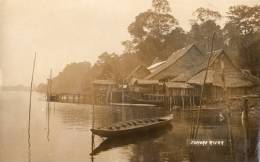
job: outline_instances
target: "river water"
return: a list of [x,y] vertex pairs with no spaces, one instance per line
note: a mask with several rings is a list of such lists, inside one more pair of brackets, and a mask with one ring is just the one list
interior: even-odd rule
[[[46,103],[43,94],[33,93],[31,115],[31,124],[29,134],[28,131],[28,116],[29,94],[28,92],[5,91],[0,93],[0,162],[23,162],[27,161],[38,162],[86,162],[90,161],[103,162],[190,162],[196,161],[201,162],[208,162],[251,161],[258,161],[258,134],[259,110],[256,106],[249,114],[249,123],[241,122],[241,117],[239,113],[232,115],[231,124],[231,131],[228,131],[226,120],[222,120],[219,116],[218,112],[203,112],[200,124],[197,141],[221,141],[225,144],[208,145],[203,146],[197,143],[193,145],[187,140],[191,129],[191,112],[173,112],[174,116],[174,120],[171,127],[134,136],[111,140],[107,140],[96,136],[93,139],[90,130],[94,113],[95,127],[104,126],[121,121],[140,118],[160,116],[170,113],[169,111],[162,108],[154,107],[125,107],[95,106],[93,112],[92,105],[59,103]],[[228,134],[231,132],[232,138],[232,142],[228,142]]]

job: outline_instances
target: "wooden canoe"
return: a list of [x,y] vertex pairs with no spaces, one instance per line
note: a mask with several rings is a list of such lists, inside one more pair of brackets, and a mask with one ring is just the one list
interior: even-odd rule
[[106,127],[91,129],[91,132],[96,135],[103,137],[110,137],[108,138],[119,136],[125,136],[142,132],[150,131],[151,130],[160,128],[169,125],[169,123],[170,125],[173,118],[172,114],[167,116],[154,118],[150,118],[134,120],[126,121],[114,124],[110,126]]
[[125,136],[118,138],[107,138],[103,141],[94,149],[92,151],[90,154],[91,155],[96,155],[100,153],[101,152],[109,150],[115,148],[125,146],[131,144],[135,144],[140,142],[153,140],[159,138],[163,135],[166,134],[171,131],[172,127],[170,124],[160,129],[154,130],[152,134],[148,131],[139,133],[131,136],[131,138],[128,137],[130,136]]

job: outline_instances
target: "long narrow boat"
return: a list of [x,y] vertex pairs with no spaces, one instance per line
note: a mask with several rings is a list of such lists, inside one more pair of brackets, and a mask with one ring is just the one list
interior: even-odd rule
[[104,137],[110,137],[108,138],[120,136],[125,136],[142,132],[144,132],[160,128],[171,124],[173,118],[172,114],[167,116],[154,118],[150,118],[134,120],[126,121],[114,124],[110,126],[106,127],[91,129],[92,133],[99,136]]
[[133,138],[129,138],[129,136],[126,136],[118,138],[108,138],[103,141],[94,149],[92,151],[90,154],[91,155],[96,155],[100,153],[101,152],[109,150],[115,148],[125,146],[129,144],[135,144],[141,142],[153,140],[159,138],[163,135],[166,134],[171,131],[172,127],[170,124],[161,129],[155,130],[151,134],[149,131],[136,134],[135,136],[130,136]]

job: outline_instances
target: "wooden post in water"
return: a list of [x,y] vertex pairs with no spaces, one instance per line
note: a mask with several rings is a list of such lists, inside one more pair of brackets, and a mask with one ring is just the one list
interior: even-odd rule
[[249,145],[248,138],[249,140],[248,135],[248,107],[249,109],[248,104],[248,100],[246,97],[243,101],[243,109],[241,117],[243,130],[244,138],[244,154],[245,160],[243,161],[247,162],[249,161],[248,156],[250,146]]
[[172,96],[170,96],[169,99],[170,111],[172,110]]
[[32,90],[34,75],[36,60],[36,52],[34,56],[33,67],[31,80],[30,89],[30,94],[29,98],[30,96],[29,103],[29,110],[28,114],[29,112],[28,119],[28,161],[30,162],[31,160],[31,147],[30,134],[31,118],[31,102],[32,94]]
[[220,61],[221,67],[221,77],[223,84],[223,93],[224,105],[226,108],[227,126],[229,147],[231,157],[232,161],[234,161],[233,150],[233,144],[232,133],[231,120],[230,122],[231,115],[230,104],[228,98],[226,83],[225,72],[225,66],[224,61],[221,57]]
[[204,78],[202,87],[201,88],[200,99],[200,103],[198,112],[197,116],[196,125],[194,125],[194,128],[191,133],[193,137],[193,138],[197,138],[198,131],[199,127],[200,115],[202,106],[203,98],[204,91],[204,87],[206,83],[208,72],[209,67],[211,58],[213,54],[213,48],[215,35],[215,31],[212,36],[211,49],[211,51],[208,58],[207,63],[206,70]]
[[194,106],[192,104],[192,96],[190,96],[189,99],[190,103],[190,107]]
[[111,90],[110,97],[110,105],[113,101],[113,92]]

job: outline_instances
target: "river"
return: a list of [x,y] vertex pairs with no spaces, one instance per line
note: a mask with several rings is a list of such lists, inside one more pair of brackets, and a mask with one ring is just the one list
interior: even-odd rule
[[[95,106],[93,114],[92,105],[59,103],[47,103],[44,98],[44,95],[34,92],[32,97],[31,118],[31,124],[29,134],[28,131],[28,116],[29,96],[29,92],[1,91],[0,96],[0,162],[23,162],[27,161],[38,162],[86,162],[90,161],[101,162],[189,162],[202,161],[217,162],[242,161],[258,161],[258,131],[259,115],[260,109],[256,108],[249,113],[249,120],[247,124],[241,122],[241,118],[239,114],[232,115],[231,124],[232,141],[230,145],[227,139],[228,131],[226,122],[219,117],[218,113],[212,112],[202,113],[198,135],[198,141],[204,141],[208,142],[206,146],[198,144],[192,146],[188,139],[191,128],[191,116],[189,111],[183,112],[173,112],[174,116],[172,123],[172,127],[158,131],[154,131],[126,138],[122,138],[114,140],[108,140],[95,136],[93,139],[90,130],[94,113],[94,127],[105,126],[117,122],[127,120],[141,118],[161,116],[171,112],[162,108],[154,107],[127,107]],[[209,145],[209,141],[222,141],[224,144]]]

